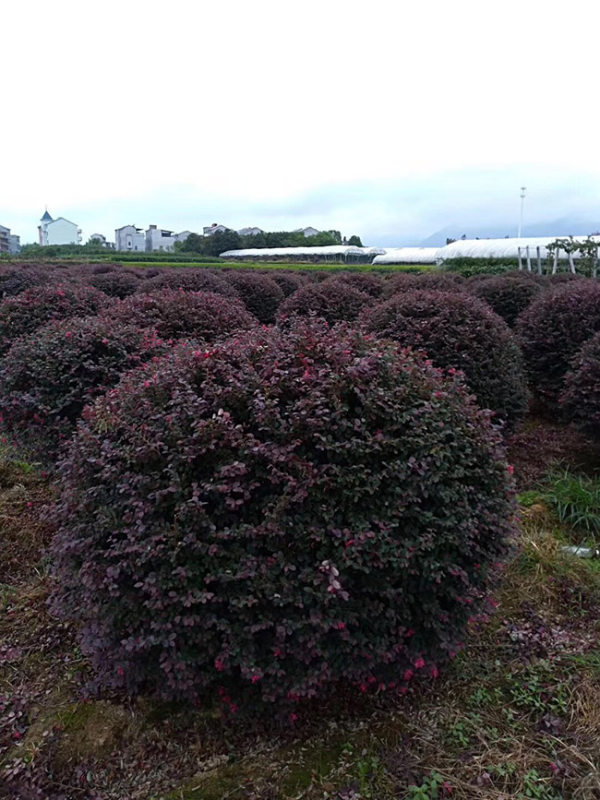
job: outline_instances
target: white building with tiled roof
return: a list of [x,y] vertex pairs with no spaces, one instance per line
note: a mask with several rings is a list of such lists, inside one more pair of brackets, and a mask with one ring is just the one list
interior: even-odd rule
[[81,230],[77,225],[62,217],[53,219],[46,209],[38,227],[39,235],[39,244],[43,246],[53,245],[80,244],[82,240]]

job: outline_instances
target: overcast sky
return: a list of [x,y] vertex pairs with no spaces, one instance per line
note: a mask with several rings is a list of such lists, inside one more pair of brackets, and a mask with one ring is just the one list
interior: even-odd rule
[[600,228],[600,171],[598,117],[598,57],[593,34],[600,19],[599,5],[579,0],[557,4],[532,0],[427,2],[326,0],[193,3],[126,0],[83,3],[79,0],[4,0],[1,13],[0,64],[4,100],[0,111],[0,221],[27,242],[37,239],[37,225],[46,205],[53,216],[64,216],[83,227],[84,242],[95,231],[114,239],[114,228],[129,223],[195,230],[216,221],[234,228],[255,225],[271,230],[311,226],[359,234],[368,244],[418,243],[438,229],[517,233],[520,185],[528,186],[524,227],[546,220],[581,219]]

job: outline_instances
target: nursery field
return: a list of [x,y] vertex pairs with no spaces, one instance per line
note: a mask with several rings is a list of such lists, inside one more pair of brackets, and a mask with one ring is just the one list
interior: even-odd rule
[[572,276],[422,274],[269,270],[169,269],[67,264],[57,267],[0,265],[0,797],[60,800],[292,800],[407,800],[536,798],[586,800],[600,797],[600,558],[595,558],[600,528],[600,283]]

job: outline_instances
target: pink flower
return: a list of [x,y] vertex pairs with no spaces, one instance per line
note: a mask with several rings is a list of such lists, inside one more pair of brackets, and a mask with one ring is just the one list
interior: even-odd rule
[[438,668],[434,665],[431,670],[432,677],[434,678],[434,679],[439,677],[439,672]]
[[404,673],[404,680],[409,682],[412,678],[414,674],[413,670],[409,669],[407,669]]
[[346,626],[347,625],[343,622],[338,622],[337,626],[338,630],[345,630]]
[[514,466],[512,465],[508,465],[508,471],[510,475],[514,474]]
[[414,665],[416,669],[422,669],[425,665],[425,660],[421,657],[415,661]]
[[221,671],[225,670],[225,664],[223,660],[218,658],[216,658],[214,662],[217,671]]
[[256,674],[254,675],[253,675],[251,680],[252,684],[255,684],[261,680],[261,676]]

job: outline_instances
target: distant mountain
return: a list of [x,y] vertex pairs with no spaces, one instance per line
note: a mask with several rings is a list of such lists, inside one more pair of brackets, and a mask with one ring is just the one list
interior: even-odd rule
[[[447,238],[460,239],[464,233],[468,239],[478,238],[493,238],[516,237],[517,233],[516,225],[512,224],[503,226],[495,225],[483,225],[478,226],[468,225],[462,228],[458,225],[451,225],[439,230],[420,242],[420,246],[445,246]],[[524,225],[522,235],[526,237],[549,236],[583,236],[600,231],[600,220],[584,220],[573,218],[566,217],[555,220],[539,222],[528,225]]]

